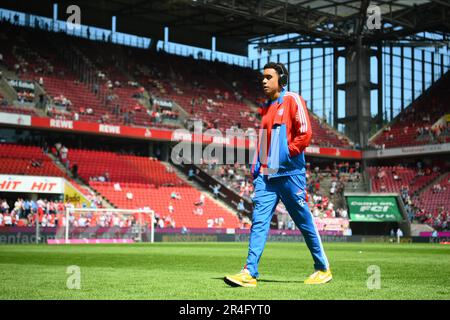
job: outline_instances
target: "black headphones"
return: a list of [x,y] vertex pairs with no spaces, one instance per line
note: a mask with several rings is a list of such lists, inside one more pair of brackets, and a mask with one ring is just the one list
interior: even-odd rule
[[278,63],[276,64],[279,70],[275,70],[278,72],[279,78],[279,82],[278,82],[281,87],[282,87],[286,86],[288,81],[288,77],[287,72],[285,72],[286,69],[282,63]]

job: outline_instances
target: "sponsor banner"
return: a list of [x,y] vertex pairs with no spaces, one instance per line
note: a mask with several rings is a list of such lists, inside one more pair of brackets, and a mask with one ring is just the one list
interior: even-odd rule
[[65,202],[70,202],[76,206],[77,207],[83,205],[83,202],[86,206],[90,206],[90,201],[78,190],[71,184],[65,180],[64,185],[64,196]]
[[[295,242],[297,243],[301,242],[305,242],[305,240],[301,233],[294,234],[282,233],[281,234],[269,233],[267,241],[272,242]],[[320,233],[322,242],[352,242],[352,237],[343,236],[337,233],[335,234],[323,234],[322,232]],[[234,242],[249,242],[250,234],[241,234],[235,234]]]
[[119,243],[117,244],[131,243],[136,242],[132,239],[70,239],[66,240],[58,239],[49,239],[48,238],[47,243],[51,245],[60,244],[112,244]]
[[173,107],[173,105],[172,101],[168,100],[165,100],[156,98],[155,100],[154,98],[154,104],[157,104],[162,107],[171,108]]
[[193,141],[193,135],[187,131],[181,130],[173,133],[172,138],[173,141],[177,141],[179,142],[183,141],[185,142],[189,142]]
[[373,150],[364,152],[364,158],[380,158],[399,157],[417,155],[431,154],[446,153],[450,152],[450,143],[446,143],[444,144],[427,145],[419,146],[415,146],[399,148],[393,148],[382,150]]
[[401,148],[401,153],[404,154],[419,154],[435,152],[446,152],[450,151],[450,144],[441,144],[437,145],[418,146],[414,147],[407,147]]
[[56,128],[73,130],[74,128],[74,122],[70,120],[69,120],[50,119],[49,120],[49,126],[52,128]]
[[[140,127],[132,127],[116,125],[102,124],[79,121],[65,120],[26,116],[7,113],[0,113],[0,123],[6,123],[16,125],[24,125],[47,129],[53,129],[105,135],[143,139],[169,141],[182,142],[180,141],[207,144],[212,144],[243,148],[255,148],[256,144],[254,139],[243,139],[233,136],[220,136],[194,134],[186,130],[176,130],[176,131],[156,129],[152,129]],[[323,156],[335,158],[342,158],[360,160],[362,155],[361,151],[335,148],[326,148],[314,146],[309,146],[305,151],[306,155],[313,156]]]
[[155,234],[155,241],[168,242],[205,242],[232,241],[233,237],[234,239],[233,235],[213,234]]
[[314,146],[310,146],[305,149],[306,156],[307,155],[311,155],[326,156],[335,158],[339,158],[354,159],[358,160],[362,159],[362,152],[358,150],[343,149],[335,148],[320,147]]
[[329,231],[344,232],[349,226],[349,221],[348,219],[338,218],[315,218],[315,223],[319,232],[322,231]]
[[[195,231],[190,231],[189,234],[173,233],[164,234],[158,228],[155,232],[155,242],[162,242],[165,235],[164,240],[170,242],[177,241],[200,242],[209,242],[213,241],[222,242],[249,242],[249,234],[236,232],[234,235],[221,233],[212,234],[199,233]],[[125,230],[118,230],[118,228],[105,229],[102,233],[97,232],[85,233],[77,232],[78,237],[71,236],[71,243],[77,242],[90,243],[132,243],[135,234],[131,233],[129,228],[121,228]],[[0,227],[0,244],[32,244],[36,243],[36,227]],[[336,242],[393,243],[393,238],[386,236],[359,236],[321,235],[322,242]],[[40,243],[64,244],[64,239],[60,238],[63,233],[61,228],[52,228],[44,227],[40,229]],[[304,237],[300,234],[279,234],[271,233],[268,240],[274,242],[304,242]],[[437,241],[429,237],[422,237],[407,237],[401,238],[401,243],[441,243],[450,241],[450,238],[441,237]],[[143,242],[150,242],[150,235],[143,232]]]
[[25,115],[17,114],[0,112],[0,123],[16,125],[23,126],[31,126],[32,122],[32,117],[28,115]]
[[[443,231],[439,232],[438,233],[438,237],[450,237],[450,232],[444,232],[446,231],[442,232]],[[432,237],[432,232],[421,232],[420,231],[419,236],[424,237]]]
[[32,82],[19,80],[15,80],[11,79],[13,80],[8,80],[8,82],[12,87],[16,88],[29,90],[33,91],[35,90],[35,86]]
[[9,175],[0,175],[0,192],[12,192],[35,193],[60,194],[64,194],[64,179],[60,178],[53,177],[33,176]]
[[32,117],[31,124],[34,127],[49,129],[57,129],[87,133],[99,134],[103,134],[115,136],[123,136],[144,139],[149,139],[170,140],[172,132],[168,130],[164,130],[130,127],[115,125],[93,123],[89,122],[66,120],[61,120],[37,117]]
[[[36,233],[36,227],[0,227],[0,244],[34,244],[37,242]],[[46,228],[44,227],[40,229],[40,243],[46,243],[48,239],[52,239],[55,238],[55,228]]]
[[349,208],[350,220],[354,222],[394,222],[403,221],[402,216],[398,207],[396,196],[347,196],[347,203]]
[[99,124],[98,131],[100,133],[105,133],[115,135],[121,135],[121,126],[115,125],[103,124]]
[[431,128],[433,129],[437,129],[435,128],[441,126],[446,126],[448,121],[447,118],[447,114],[446,116],[442,116],[439,120],[434,123]]
[[320,155],[321,148],[316,146],[309,146],[305,149],[305,153],[307,154],[316,155]]

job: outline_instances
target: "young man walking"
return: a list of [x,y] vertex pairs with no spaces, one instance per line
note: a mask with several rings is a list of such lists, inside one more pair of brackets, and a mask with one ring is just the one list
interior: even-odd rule
[[254,205],[248,255],[245,266],[238,274],[225,276],[224,281],[231,286],[256,287],[258,274],[258,266],[267,238],[273,213],[279,201],[283,202],[296,225],[300,230],[311,253],[314,263],[315,272],[305,280],[305,284],[323,284],[332,280],[332,276],[319,234],[315,225],[313,217],[308,207],[306,195],[306,166],[304,154],[304,149],[309,145],[312,134],[311,126],[305,102],[298,94],[286,91],[288,72],[284,64],[271,62],[264,66],[262,83],[265,95],[270,99],[262,111],[262,122],[258,150],[252,165],[252,172],[254,180]]

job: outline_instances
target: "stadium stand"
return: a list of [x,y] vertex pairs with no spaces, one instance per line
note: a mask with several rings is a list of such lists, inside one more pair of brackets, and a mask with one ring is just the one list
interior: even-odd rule
[[450,230],[450,174],[447,172],[441,176],[438,180],[427,187],[419,196],[413,197],[412,203],[414,218],[420,222],[428,224],[437,230],[443,231],[444,230]]
[[47,154],[45,154],[41,148],[33,146],[26,146],[14,144],[0,144],[0,162],[1,160],[0,173],[3,174],[25,175],[34,176],[46,176],[61,177],[67,180],[78,190],[86,196],[92,196],[86,189],[82,187],[74,180],[66,174],[63,170],[59,168]]
[[[207,198],[204,199],[204,204],[198,207],[194,204],[199,200],[200,192],[179,178],[170,168],[153,158],[141,157],[130,155],[121,155],[109,152],[71,149],[67,156],[71,163],[77,163],[79,169],[78,173],[81,178],[116,207],[132,209],[148,207],[163,217],[169,214],[174,218],[179,227],[184,226],[188,228],[197,227],[208,227],[208,220],[222,219],[221,227],[239,228],[239,221],[237,217],[227,210]],[[170,197],[174,191],[180,194],[184,201],[177,201]],[[175,211],[170,214],[168,207],[171,202]]]
[[37,116],[38,114],[34,108],[20,107],[15,106],[11,106],[5,105],[7,106],[1,106],[0,104],[0,112],[11,113],[19,114],[24,115]]
[[347,137],[339,133],[335,130],[310,111],[309,112],[309,116],[313,132],[313,135],[311,141],[311,145],[321,146],[326,147],[333,147],[352,148],[356,145]]
[[449,205],[449,173],[436,166],[432,168],[419,169],[400,166],[382,166],[378,167],[368,167],[371,178],[372,188],[374,192],[392,192],[400,194],[411,222],[414,221],[427,224],[438,230],[447,230],[450,226],[450,216],[448,211]]
[[446,207],[450,207],[450,174],[446,173],[439,178],[439,180],[432,184],[432,186],[422,193],[420,198],[419,205],[425,210],[432,212],[436,210],[440,206]]
[[[47,116],[73,120],[152,127],[159,127],[171,129],[180,127],[182,123],[166,122],[157,119],[166,117],[172,120],[178,118],[178,112],[161,109],[157,104],[150,110],[142,104],[143,88],[154,99],[166,99],[176,102],[186,113],[191,120],[199,119],[205,123],[206,128],[217,128],[223,132],[230,128],[259,128],[259,115],[255,107],[265,101],[261,93],[258,72],[252,69],[228,65],[224,63],[199,60],[162,53],[151,53],[145,50],[80,39],[70,39],[72,54],[77,62],[76,67],[84,70],[90,68],[95,72],[94,83],[88,84],[81,82],[75,71],[67,66],[61,53],[67,36],[60,34],[50,34],[37,30],[14,27],[6,24],[2,35],[8,39],[5,49],[5,65],[22,80],[38,81],[42,77],[42,85],[51,99],[59,108],[51,108]],[[353,147],[353,143],[346,137],[336,131],[310,112],[310,118],[313,128],[312,144],[327,147]],[[16,112],[36,115],[36,112],[13,108],[4,108],[4,112]]]
[[[41,227],[61,227],[65,226],[65,221],[66,209],[74,206],[71,202],[65,201],[41,198],[35,200],[24,197],[25,198],[17,198],[10,207],[8,203],[7,199],[0,199],[0,227],[16,226],[21,227],[25,226],[32,227],[36,227],[36,221],[38,220]],[[88,226],[96,226],[96,216],[91,214],[77,217],[73,216],[70,218],[73,225],[78,226],[82,224],[87,227]],[[91,208],[102,208],[102,201],[101,197],[92,197],[90,205]],[[79,220],[83,220],[83,218],[89,218],[84,221],[79,223]],[[110,227],[114,227],[113,223]]]
[[0,172],[4,174],[32,175],[41,176],[52,176],[63,177],[64,173],[56,166],[48,156],[43,153],[42,149],[38,147],[4,144],[0,144],[0,155],[1,163]]
[[72,44],[86,63],[94,68],[96,80],[93,86],[93,90],[96,95],[102,99],[102,103],[106,108],[107,119],[102,120],[111,122],[109,123],[142,126],[149,126],[153,125],[152,119],[146,108],[139,99],[144,99],[143,92],[137,82],[132,79],[130,75],[125,71],[128,64],[133,65],[133,59],[126,59],[122,51],[122,47],[109,44],[101,44],[86,40],[80,39]]
[[[1,24],[5,27],[0,33],[7,40],[3,49],[5,65],[18,79],[39,82],[49,97],[53,106],[47,115],[91,122],[152,127],[175,128],[180,127],[155,119],[166,113],[157,105],[143,103],[144,97],[169,100],[178,104],[190,120],[201,119],[208,128],[216,128],[224,131],[229,128],[259,128],[258,108],[263,102],[257,70],[213,62],[104,43],[71,38],[71,49],[78,62],[75,68],[92,68],[95,79],[88,83],[79,77],[77,71],[69,67],[61,54],[63,45],[68,36]],[[209,225],[209,221],[221,221],[220,226],[235,227],[240,225],[239,219],[207,198],[203,206],[204,214],[200,216],[194,203],[198,200],[199,191],[184,182],[159,161],[153,159],[91,150],[71,149],[68,157],[69,163],[78,165],[80,178],[106,198],[115,206],[123,208],[150,207],[162,215],[168,214],[168,203],[172,202],[177,226],[195,227]],[[450,126],[433,126],[441,117],[450,112],[448,88],[450,84],[450,77],[448,72],[431,88],[402,112],[387,126],[371,140],[371,147],[382,148],[450,142]],[[429,186],[441,174],[430,169],[420,170],[395,165],[386,167],[369,167],[368,172],[372,178],[371,185],[374,192],[407,192],[414,200],[414,209],[419,220],[426,215],[428,224],[434,224],[442,207],[448,208],[448,203],[441,198],[447,196],[446,174],[439,179],[440,191]],[[342,191],[359,189],[360,176],[350,172],[337,173],[321,169],[317,172],[308,168],[308,188],[311,197],[309,204],[315,216],[326,217],[339,217],[344,207]],[[79,187],[68,175],[59,168],[37,147],[1,146],[2,173],[55,176],[64,177]],[[213,171],[207,165],[201,168],[223,182],[242,197],[250,198],[253,191],[252,180],[245,166],[236,167],[216,166]],[[354,148],[355,144],[309,110],[313,134],[311,145],[326,147]],[[28,115],[38,115],[37,109],[2,105],[0,111]],[[187,201],[182,204],[171,198],[174,189]],[[413,195],[420,191],[422,198]],[[178,113],[169,114],[177,119]],[[430,222],[430,214],[436,219]]]
[[[198,204],[201,193],[181,180],[177,175],[169,170],[161,163],[155,159],[97,151],[70,149],[67,154],[69,162],[79,167],[79,176],[89,183],[90,187],[97,191],[111,203],[118,207],[132,209],[148,207],[155,211],[158,218],[166,222],[173,220],[179,227],[184,226],[188,228],[199,227],[211,227],[236,228],[241,226],[239,219],[229,211],[221,207],[205,196],[202,204]],[[84,190],[80,186],[56,165],[52,161],[39,147],[4,144],[0,146],[0,157],[2,164],[0,173],[7,174],[17,174],[64,177],[81,190]],[[172,197],[174,192],[184,200],[182,201]],[[173,212],[168,208],[171,203],[173,207]],[[35,223],[29,219],[28,224]],[[95,225],[95,219],[90,225]],[[163,224],[162,228],[169,226]],[[93,194],[88,194],[91,199]],[[51,215],[48,219],[54,219]]]
[[[200,192],[190,186],[164,187],[155,188],[147,184],[134,183],[121,183],[115,186],[112,182],[107,183],[91,182],[91,186],[117,206],[121,208],[127,208],[131,209],[140,208],[149,208],[155,211],[158,216],[165,218],[170,215],[176,222],[176,227],[197,228],[217,227],[228,228],[239,228],[240,224],[237,216],[222,208],[209,199],[205,197],[203,205],[196,206],[200,198]],[[174,191],[181,196],[180,200],[173,199],[171,195]],[[216,219],[222,221],[217,225],[213,225]],[[171,204],[173,208],[173,212],[169,207]],[[208,220],[213,221],[212,226]],[[120,191],[117,190],[120,186]]]
[[115,153],[89,150],[83,150],[71,149],[68,154],[68,158],[72,164],[76,162],[79,168],[78,173],[81,178],[86,182],[99,180],[97,179],[103,176],[108,181],[134,183],[152,184],[155,186],[160,186],[166,184],[171,184],[182,185],[183,183],[173,172],[167,172],[167,168],[154,158],[139,157],[128,155],[120,155]]
[[371,139],[369,145],[376,148],[389,148],[405,146],[422,145],[428,144],[443,143],[450,141],[449,137],[450,131],[448,124],[446,126],[442,125],[434,126],[439,119],[450,112],[450,104],[449,102],[450,94],[448,89],[450,85],[450,72],[446,72],[426,93],[414,101],[403,111],[388,125]]
[[[307,163],[307,179],[308,203],[312,212],[315,217],[328,218],[342,217],[347,218],[346,208],[344,196],[344,190],[360,191],[363,181],[361,176],[359,162],[351,165],[347,162],[335,162],[333,166],[329,166],[322,168],[314,165],[311,170],[311,163]],[[200,166],[202,170],[213,177],[224,186],[250,201],[254,191],[251,174],[249,168],[243,165],[218,165],[213,161],[210,163],[205,163]],[[281,203],[279,212],[285,211],[284,207]],[[343,210],[345,213],[341,214]]]
[[439,173],[428,168],[424,170],[399,166],[381,166],[379,167],[369,167],[369,173],[372,179],[372,190],[375,192],[400,192],[402,188],[408,188],[409,192],[412,194],[422,188],[439,175]]

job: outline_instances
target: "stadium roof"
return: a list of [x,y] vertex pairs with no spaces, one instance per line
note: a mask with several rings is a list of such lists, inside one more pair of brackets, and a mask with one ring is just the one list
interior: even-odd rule
[[[348,17],[359,13],[362,5],[364,1],[358,0],[349,1],[347,0],[317,0],[313,1],[301,0],[288,0],[288,3],[302,7],[305,9],[309,9],[326,14],[333,15],[340,17]],[[382,9],[382,13],[386,13],[390,11],[394,12],[411,7],[414,5],[418,5],[430,2],[429,0],[395,0],[391,1],[371,1],[370,5],[378,5]]]
[[[117,16],[117,31],[149,37],[155,39],[163,39],[163,28],[167,25],[170,29],[170,41],[207,48],[211,48],[211,35],[217,38],[217,50],[236,54],[247,55],[247,46],[249,42],[259,43],[268,36],[296,33],[301,35],[296,38],[269,45],[281,47],[291,47],[304,44],[318,44],[327,45],[352,43],[361,36],[363,43],[377,43],[381,41],[393,41],[406,40],[414,42],[433,41],[435,40],[413,36],[420,32],[430,32],[446,34],[450,32],[450,3],[446,0],[269,0],[169,0],[165,1],[135,0],[111,0],[87,1],[59,0],[59,19],[67,18],[66,7],[73,4],[80,6],[82,15],[80,23],[105,28],[111,28],[111,16]],[[39,1],[3,0],[1,7],[14,10],[52,17],[53,1],[43,0]],[[368,30],[365,26],[367,8],[369,4],[378,6],[381,12],[382,26],[381,30]]]

